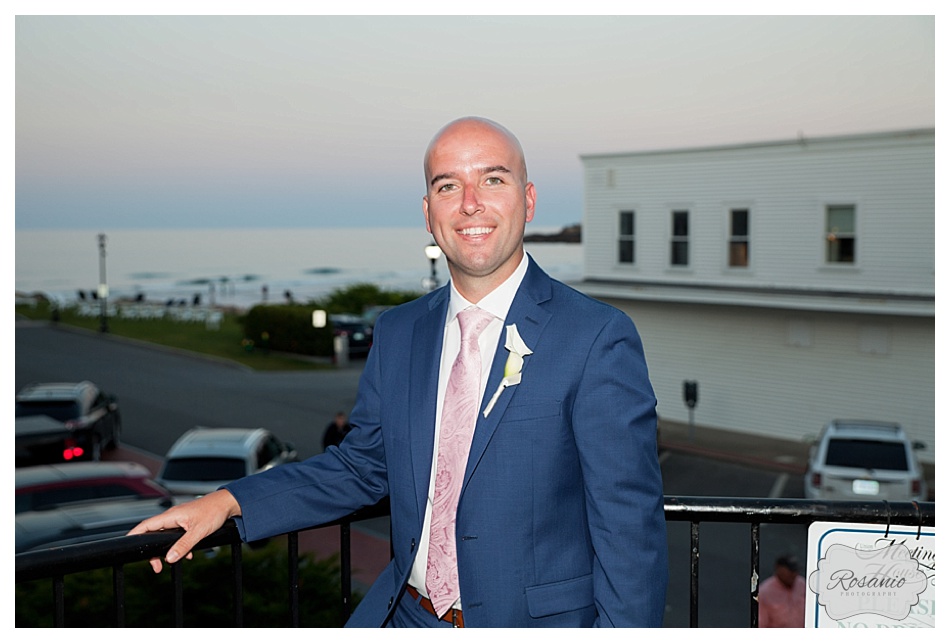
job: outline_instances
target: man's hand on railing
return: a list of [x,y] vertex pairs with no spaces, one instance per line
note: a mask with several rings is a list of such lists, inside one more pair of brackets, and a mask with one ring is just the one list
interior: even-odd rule
[[[230,518],[241,515],[241,508],[232,494],[224,488],[197,499],[171,508],[159,515],[146,519],[129,531],[127,535],[135,535],[175,528],[183,528],[186,533],[170,548],[165,557],[166,562],[172,564],[184,557],[191,559],[192,550],[196,544],[219,529]],[[150,563],[156,574],[162,570],[162,562],[160,558],[151,558]]]

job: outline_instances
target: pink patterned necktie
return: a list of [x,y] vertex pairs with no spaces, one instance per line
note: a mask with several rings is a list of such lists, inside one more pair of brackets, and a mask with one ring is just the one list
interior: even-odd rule
[[457,314],[461,335],[460,351],[453,364],[444,397],[439,439],[434,495],[430,525],[430,533],[426,574],[426,588],[433,606],[441,618],[460,596],[458,576],[455,527],[457,506],[473,435],[481,393],[481,361],[478,338],[495,316],[474,306]]

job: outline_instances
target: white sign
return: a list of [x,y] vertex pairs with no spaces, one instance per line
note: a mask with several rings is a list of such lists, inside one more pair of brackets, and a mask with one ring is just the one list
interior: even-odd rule
[[878,628],[935,627],[935,529],[858,523],[814,523],[809,527],[806,609],[805,627]]

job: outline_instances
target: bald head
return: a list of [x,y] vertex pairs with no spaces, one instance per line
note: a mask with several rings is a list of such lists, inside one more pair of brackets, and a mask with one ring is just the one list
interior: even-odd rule
[[523,149],[516,136],[503,126],[491,120],[480,117],[463,117],[447,124],[438,131],[427,147],[424,159],[424,169],[427,188],[432,184],[433,176],[431,171],[430,160],[432,153],[442,140],[460,135],[465,137],[475,145],[481,140],[492,140],[502,139],[515,153],[519,161],[518,167],[509,169],[520,174],[519,178],[523,184],[527,184],[527,172]]
[[536,192],[533,184],[528,181],[523,152],[517,138],[502,126],[487,119],[468,117],[451,122],[440,130],[427,148],[425,159],[426,194],[423,198],[423,212],[428,230],[444,253],[454,286],[469,302],[474,303],[496,288],[513,273],[523,258],[523,240],[525,224],[534,218]]

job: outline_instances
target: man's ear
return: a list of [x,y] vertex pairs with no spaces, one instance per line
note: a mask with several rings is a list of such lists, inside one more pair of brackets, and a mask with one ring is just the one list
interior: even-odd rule
[[423,210],[427,232],[432,233],[431,227],[429,223],[428,206],[428,199],[427,195],[423,197]]
[[536,194],[534,183],[529,182],[525,188],[526,218],[526,222],[529,222],[533,220],[535,212]]

